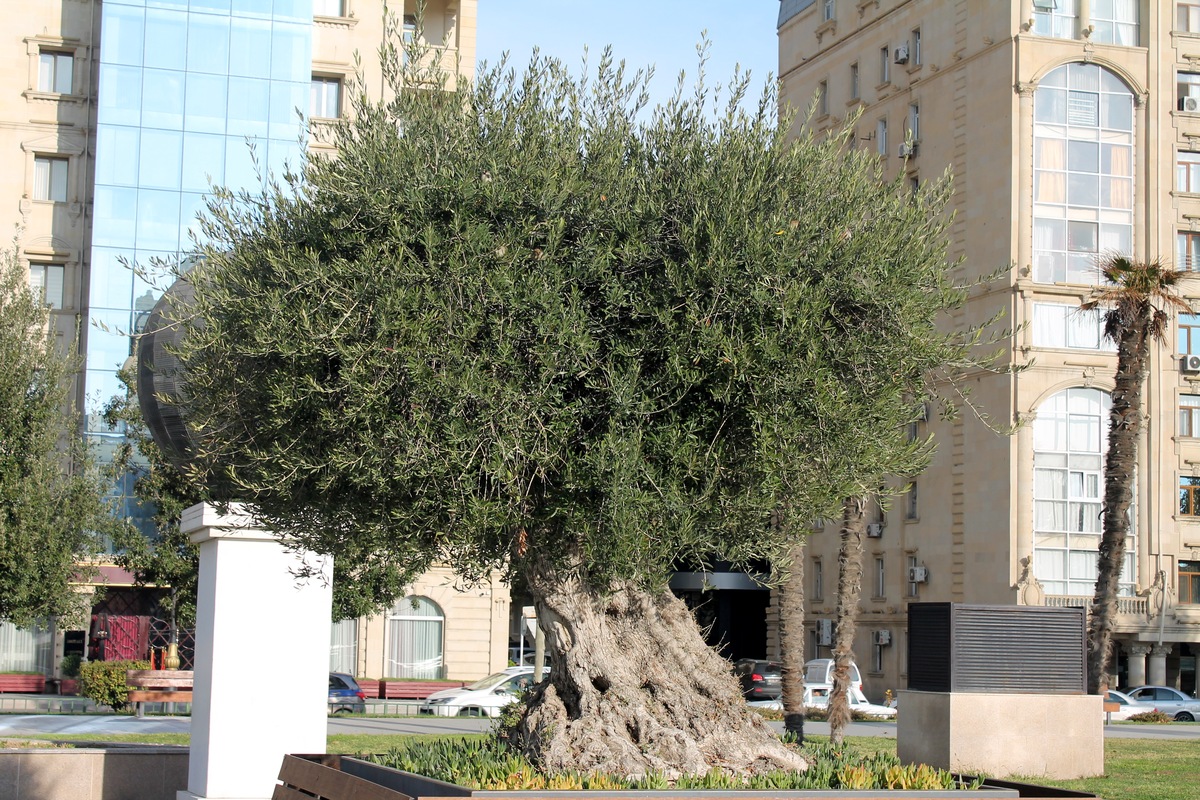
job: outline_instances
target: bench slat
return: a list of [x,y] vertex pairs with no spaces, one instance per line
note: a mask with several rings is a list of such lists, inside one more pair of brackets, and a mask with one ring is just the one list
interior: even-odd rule
[[345,773],[334,767],[286,754],[279,773],[279,780],[286,785],[326,800],[411,800],[408,796],[359,777]]
[[158,690],[145,691],[141,690],[129,690],[127,694],[127,702],[192,702],[193,691],[180,691]]

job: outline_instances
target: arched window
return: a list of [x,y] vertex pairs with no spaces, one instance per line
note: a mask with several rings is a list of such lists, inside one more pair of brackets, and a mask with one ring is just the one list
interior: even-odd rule
[[[1093,594],[1097,572],[1097,557],[1102,527],[1103,477],[1102,468],[1107,442],[1107,426],[1111,401],[1107,393],[1095,389],[1073,388],[1055,394],[1039,407],[1033,425],[1034,453],[1034,572],[1047,594],[1089,596]],[[1120,585],[1122,593],[1131,592],[1136,552],[1132,526]]]
[[331,626],[330,657],[329,668],[331,672],[338,672],[353,675],[357,675],[357,637],[358,619],[346,619],[334,622]]
[[389,617],[389,648],[387,670],[387,677],[435,679],[443,677],[443,657],[444,615],[439,606],[427,597],[409,596],[398,602],[393,608]]
[[1096,284],[1100,279],[1095,265],[1100,254],[1115,252],[1132,256],[1134,179],[1133,93],[1119,77],[1096,64],[1072,63],[1055,69],[1041,80],[1035,93],[1033,221],[1033,275],[1035,282]]

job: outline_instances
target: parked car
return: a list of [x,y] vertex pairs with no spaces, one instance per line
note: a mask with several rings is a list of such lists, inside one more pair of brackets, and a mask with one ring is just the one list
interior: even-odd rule
[[365,713],[365,694],[358,684],[353,676],[345,673],[331,673],[329,675],[328,708],[329,713]]
[[[848,694],[848,703],[851,711],[857,711],[870,716],[891,719],[897,715],[897,709],[893,707],[871,703],[858,687],[851,685]],[[828,704],[831,688],[806,686],[804,697],[804,706],[814,708],[825,708]]]
[[496,717],[504,707],[518,699],[520,694],[534,685],[533,668],[526,665],[508,668],[464,687],[442,690],[431,694],[420,706],[419,713],[443,716],[475,716]]
[[1127,692],[1128,697],[1135,701],[1152,705],[1156,709],[1174,717],[1175,721],[1185,721],[1190,722],[1200,719],[1200,700],[1185,694],[1173,688],[1160,686],[1141,686]]
[[1107,712],[1110,720],[1125,720],[1137,714],[1149,712],[1156,710],[1156,706],[1151,703],[1134,700],[1126,694],[1116,690],[1108,690],[1105,700],[1111,703],[1117,703],[1120,707],[1117,711]]
[[736,661],[733,665],[733,673],[739,680],[743,693],[747,700],[753,701],[778,699],[782,694],[781,677],[781,666],[778,662],[749,658]]
[[[834,660],[830,658],[809,660],[805,665],[805,675],[804,679],[806,687],[826,687],[832,690]],[[860,672],[853,660],[850,664],[850,672],[851,684],[862,694],[863,686]]]

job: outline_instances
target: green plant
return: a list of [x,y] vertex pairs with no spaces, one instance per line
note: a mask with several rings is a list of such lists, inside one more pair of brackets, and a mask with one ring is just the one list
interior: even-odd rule
[[1150,723],[1159,724],[1172,722],[1173,718],[1168,714],[1155,708],[1154,710],[1133,715],[1127,719],[1129,722],[1142,723]]
[[124,661],[89,661],[83,664],[80,670],[80,694],[92,700],[99,705],[106,705],[118,712],[128,706],[126,676],[127,670],[150,669],[149,661],[139,660],[126,660]]
[[82,664],[82,657],[78,654],[72,653],[63,657],[60,664],[60,668],[63,676],[67,678],[78,678]]

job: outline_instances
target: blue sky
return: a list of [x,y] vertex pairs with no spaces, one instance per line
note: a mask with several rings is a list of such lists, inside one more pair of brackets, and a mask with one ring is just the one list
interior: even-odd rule
[[595,65],[605,45],[612,44],[616,58],[625,60],[629,69],[655,64],[655,76],[651,86],[652,102],[662,101],[673,92],[680,69],[687,72],[690,87],[697,68],[696,45],[705,29],[712,44],[706,72],[707,82],[727,84],[736,64],[752,71],[751,97],[757,97],[768,74],[777,74],[778,52],[775,26],[780,4],[775,0],[742,0],[738,2],[703,0],[479,0],[477,54],[479,61],[496,62],[504,51],[510,51],[510,62],[519,67],[527,63],[535,46],[573,66],[580,65],[585,45],[589,52],[589,65]]

